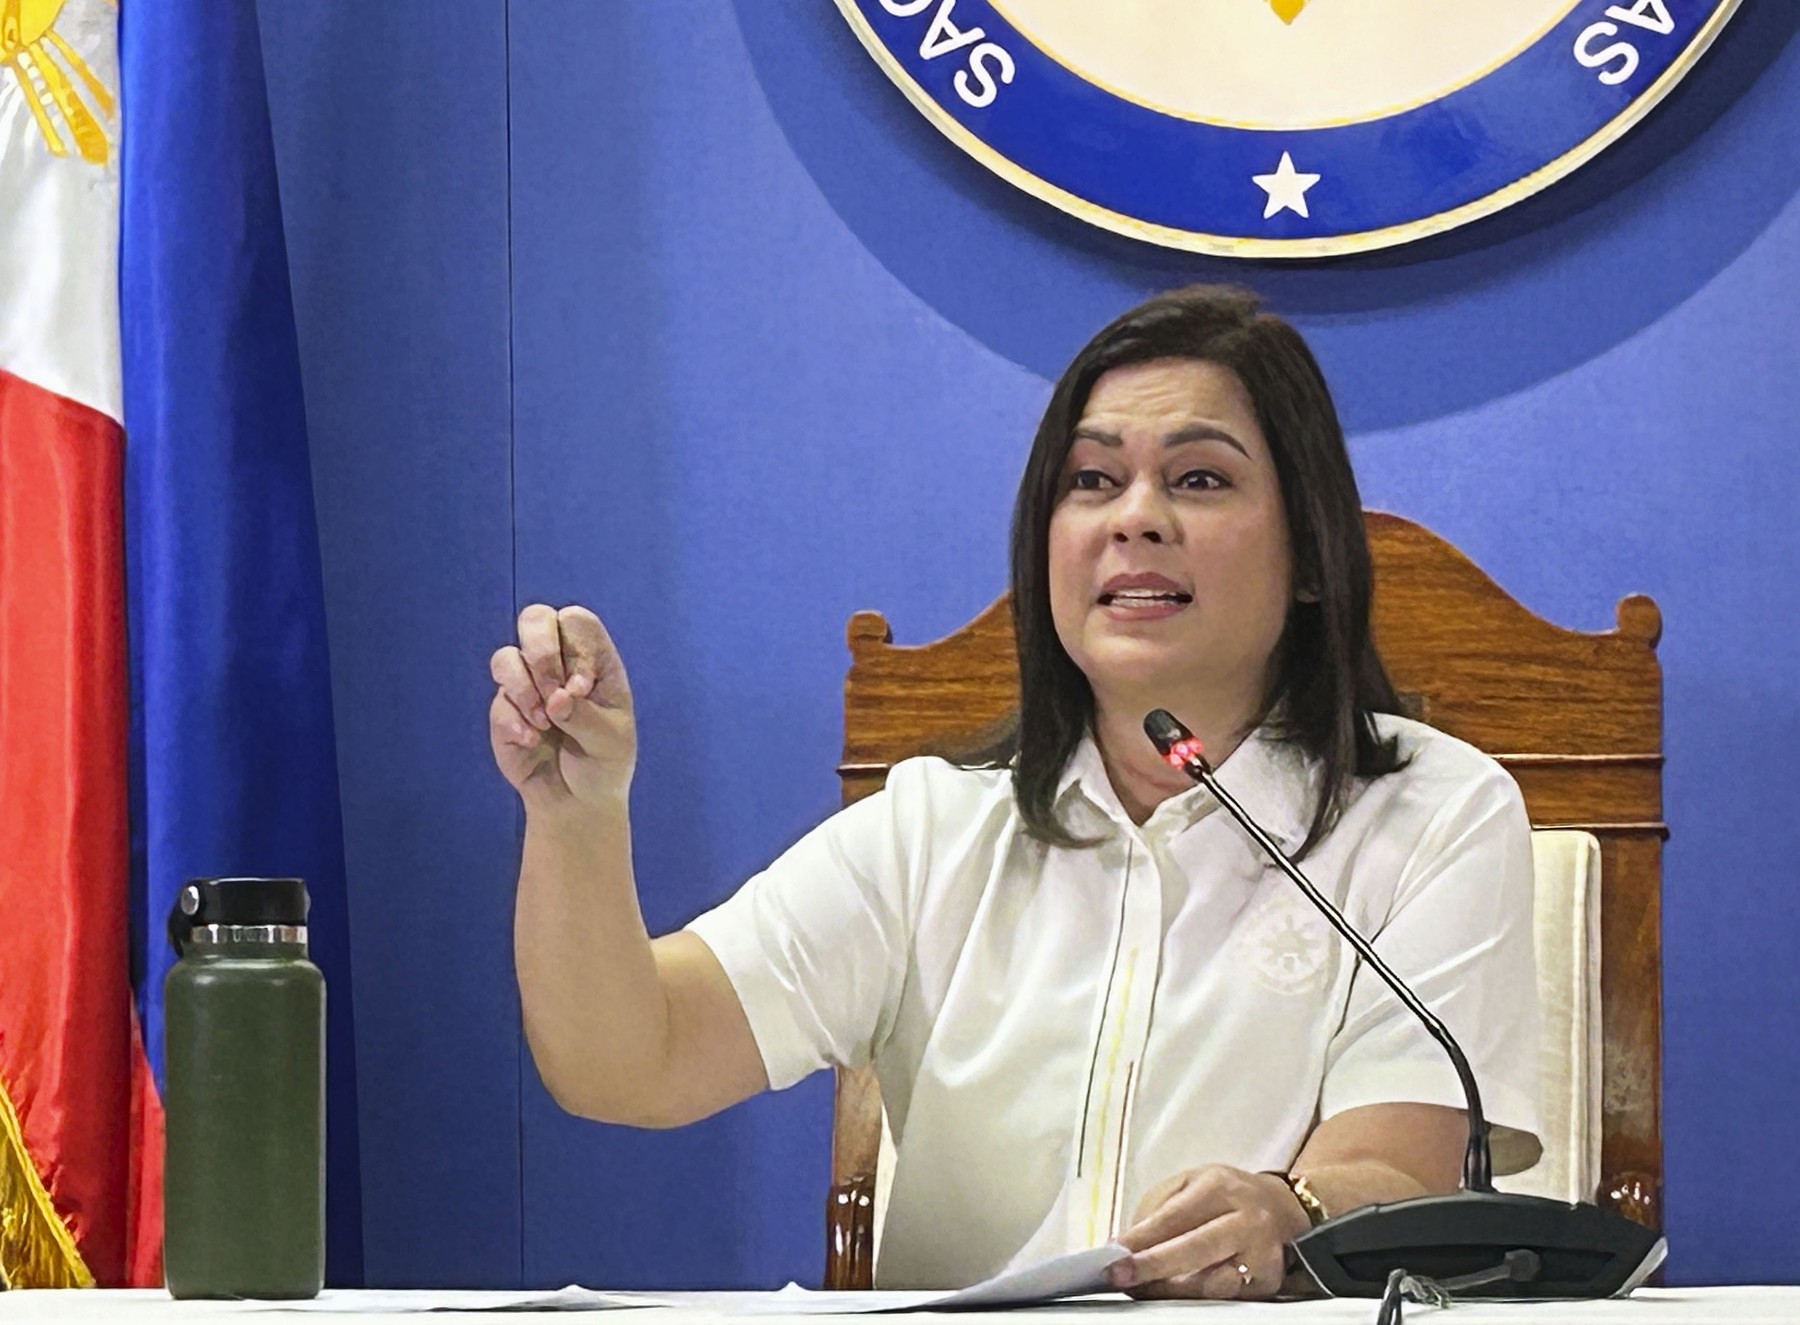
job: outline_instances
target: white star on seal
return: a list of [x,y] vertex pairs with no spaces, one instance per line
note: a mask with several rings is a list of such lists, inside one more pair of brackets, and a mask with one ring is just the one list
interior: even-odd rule
[[1252,176],[1253,181],[1268,194],[1263,219],[1270,219],[1285,210],[1293,210],[1304,218],[1310,218],[1304,194],[1322,178],[1319,174],[1309,174],[1296,171],[1290,154],[1284,151],[1275,173]]

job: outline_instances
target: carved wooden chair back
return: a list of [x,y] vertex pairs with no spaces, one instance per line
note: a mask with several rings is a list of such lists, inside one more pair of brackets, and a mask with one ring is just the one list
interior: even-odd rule
[[[1534,828],[1580,828],[1597,837],[1601,852],[1602,1146],[1600,1199],[1652,1227],[1661,1228],[1662,1151],[1660,1132],[1660,864],[1663,839],[1661,670],[1655,652],[1661,629],[1660,611],[1650,598],[1633,595],[1618,603],[1616,630],[1590,634],[1554,626],[1519,604],[1452,545],[1422,527],[1393,515],[1369,511],[1367,525],[1375,569],[1374,628],[1381,654],[1410,714],[1493,755],[1520,783]],[[845,746],[839,771],[846,804],[880,789],[892,764],[920,753],[959,757],[984,749],[1005,726],[1017,700],[1015,650],[1008,601],[1003,597],[961,630],[926,646],[898,648],[882,615],[860,611],[848,623],[851,662],[845,685]],[[838,1072],[826,1279],[828,1288],[870,1287],[874,1260],[873,1202],[882,1117],[878,1084],[870,1070]]]

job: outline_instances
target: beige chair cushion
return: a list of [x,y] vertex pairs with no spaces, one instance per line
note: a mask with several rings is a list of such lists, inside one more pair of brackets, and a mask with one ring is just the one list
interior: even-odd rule
[[1572,1201],[1593,1201],[1600,1183],[1601,1111],[1601,888],[1599,843],[1590,833],[1571,830],[1533,831],[1535,878],[1535,933],[1540,1016],[1540,1134],[1544,1154],[1534,1166],[1495,1183],[1503,1190]]
[[[1592,1201],[1599,1183],[1601,1123],[1600,914],[1600,845],[1590,833],[1571,830],[1537,830],[1532,833],[1535,872],[1534,921],[1540,1013],[1540,1137],[1543,1153],[1534,1165],[1495,1182],[1501,1190],[1573,1201]],[[892,1137],[884,1113],[874,1203],[874,1231],[877,1259],[895,1162]],[[1502,1151],[1517,1134],[1499,1130],[1495,1138],[1497,1169],[1511,1167]]]
[[885,1215],[889,1200],[896,1161],[896,1152],[886,1113],[883,1109],[876,1186],[873,1202],[873,1235],[874,1255],[873,1268],[878,1269]]

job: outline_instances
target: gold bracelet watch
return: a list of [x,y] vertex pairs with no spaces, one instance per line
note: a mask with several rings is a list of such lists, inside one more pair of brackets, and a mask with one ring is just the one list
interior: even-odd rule
[[1286,1184],[1306,1214],[1310,1226],[1316,1227],[1330,1218],[1324,1204],[1312,1189],[1307,1176],[1278,1171],[1269,1171]]

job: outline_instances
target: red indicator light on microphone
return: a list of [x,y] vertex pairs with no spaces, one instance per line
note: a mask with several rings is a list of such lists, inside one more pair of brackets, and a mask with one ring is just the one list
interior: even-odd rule
[[1204,764],[1204,747],[1199,738],[1190,736],[1174,742],[1170,747],[1165,757],[1172,767],[1182,769],[1191,761],[1197,761]]

